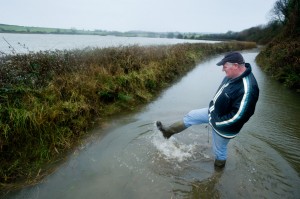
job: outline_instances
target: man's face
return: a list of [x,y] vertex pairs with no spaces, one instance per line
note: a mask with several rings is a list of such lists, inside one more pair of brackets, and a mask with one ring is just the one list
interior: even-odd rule
[[229,78],[233,78],[237,77],[237,73],[236,73],[238,65],[235,63],[231,63],[227,62],[223,65],[223,69],[221,69],[225,72],[227,77]]

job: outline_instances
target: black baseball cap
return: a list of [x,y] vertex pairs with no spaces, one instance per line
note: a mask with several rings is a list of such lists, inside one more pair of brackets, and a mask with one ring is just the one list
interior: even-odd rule
[[243,56],[238,52],[230,52],[226,54],[223,59],[216,64],[216,65],[220,66],[225,64],[227,62],[233,63],[244,64],[245,62]]

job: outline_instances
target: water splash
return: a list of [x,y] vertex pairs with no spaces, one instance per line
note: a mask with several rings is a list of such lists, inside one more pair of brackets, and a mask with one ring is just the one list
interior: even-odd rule
[[191,144],[187,144],[180,142],[174,137],[168,138],[170,139],[165,139],[162,135],[160,131],[156,129],[156,125],[153,131],[155,132],[153,133],[151,141],[154,146],[159,152],[163,157],[166,160],[182,162],[188,159],[192,158],[196,150],[196,143]]

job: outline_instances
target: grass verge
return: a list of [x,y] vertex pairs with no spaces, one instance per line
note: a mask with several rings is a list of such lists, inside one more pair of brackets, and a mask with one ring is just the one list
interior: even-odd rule
[[300,39],[285,39],[279,38],[275,39],[271,42],[265,47],[261,51],[256,58],[256,61],[265,72],[278,81],[282,83],[288,88],[295,90],[296,92],[300,92]]

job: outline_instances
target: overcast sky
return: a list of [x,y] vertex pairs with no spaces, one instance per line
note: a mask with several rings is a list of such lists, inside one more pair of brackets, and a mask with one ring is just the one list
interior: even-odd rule
[[277,0],[0,0],[1,4],[0,19],[0,24],[5,24],[29,26],[60,28],[72,28],[90,30],[99,29],[113,31],[111,30],[121,31],[138,30],[160,32],[201,32],[224,33],[228,31],[240,31],[254,26],[267,24],[270,19],[270,11]]

